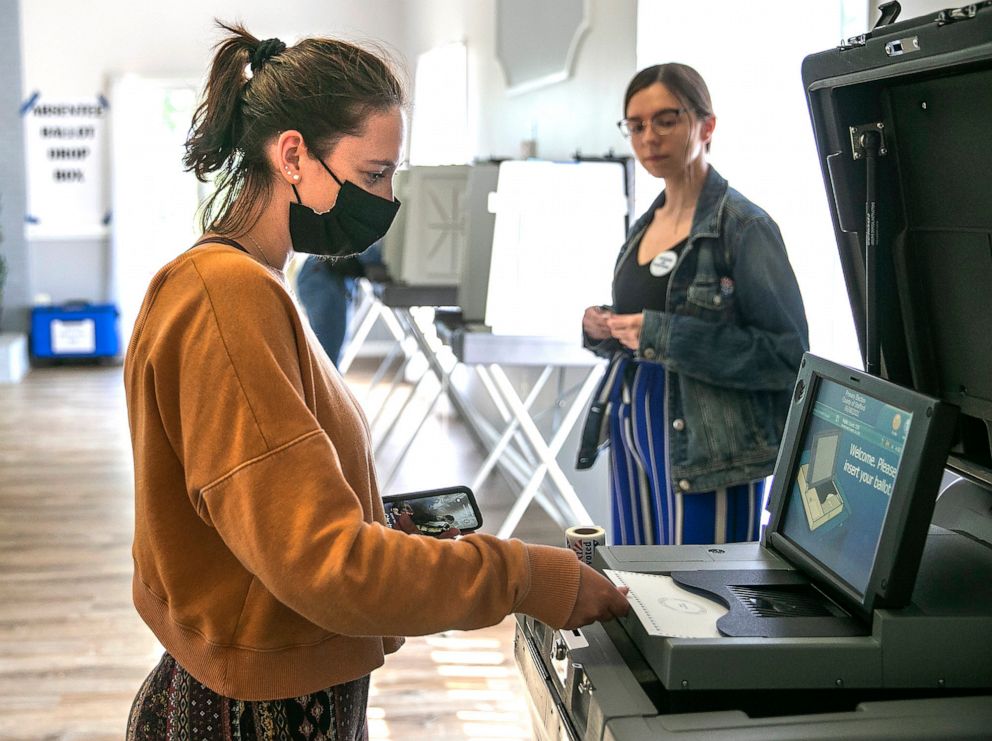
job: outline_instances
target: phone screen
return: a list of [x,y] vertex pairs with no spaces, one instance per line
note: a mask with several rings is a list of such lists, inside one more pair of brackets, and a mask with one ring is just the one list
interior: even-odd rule
[[473,494],[467,487],[451,487],[451,488],[385,496],[383,498],[387,521],[390,527],[409,533],[439,538],[452,538],[475,531],[482,525],[482,518]]

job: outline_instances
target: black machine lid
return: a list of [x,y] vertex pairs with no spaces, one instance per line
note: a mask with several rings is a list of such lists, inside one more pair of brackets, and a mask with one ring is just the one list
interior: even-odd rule
[[992,487],[992,213],[992,1],[881,26],[833,50],[811,55],[803,62],[802,75],[842,265],[861,347],[870,362],[874,349],[879,376],[957,405],[962,412],[948,467]]

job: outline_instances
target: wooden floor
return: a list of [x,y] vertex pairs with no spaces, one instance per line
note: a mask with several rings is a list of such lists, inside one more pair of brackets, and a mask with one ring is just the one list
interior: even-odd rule
[[[163,650],[132,609],[130,591],[133,514],[130,446],[119,366],[34,369],[21,384],[0,385],[0,738],[4,741],[108,741],[121,739],[133,694]],[[512,618],[490,629],[468,633],[454,632],[411,640],[374,675],[369,711],[371,739],[532,739],[525,696],[512,656]],[[470,481],[482,458],[462,426],[443,406],[423,431],[396,479],[396,491]],[[496,476],[478,494],[491,531],[513,501],[508,487]],[[560,531],[541,509],[532,506],[516,535],[535,542],[560,543]],[[348,377],[360,395],[375,365],[358,363]],[[389,465],[387,447],[379,462]]]

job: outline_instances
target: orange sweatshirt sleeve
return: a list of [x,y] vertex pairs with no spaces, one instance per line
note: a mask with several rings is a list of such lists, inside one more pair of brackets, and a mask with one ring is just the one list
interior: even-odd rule
[[[468,629],[494,624],[513,611],[526,612],[555,627],[563,624],[574,608],[579,582],[579,564],[570,550],[502,540],[478,533],[453,542],[410,536],[370,520],[368,483],[349,480],[347,461],[367,454],[368,438],[321,429],[314,412],[313,384],[304,370],[308,350],[296,308],[283,288],[262,267],[237,255],[224,259],[191,258],[190,296],[172,296],[168,317],[161,320],[153,373],[157,374],[166,433],[183,466],[190,503],[205,523],[214,528],[237,559],[277,600],[324,629],[347,635],[420,635],[451,628]],[[365,429],[364,420],[341,417],[342,428]]]

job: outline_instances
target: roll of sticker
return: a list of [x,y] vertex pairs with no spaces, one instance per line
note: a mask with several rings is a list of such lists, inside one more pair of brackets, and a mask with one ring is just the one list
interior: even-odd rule
[[591,565],[596,546],[606,546],[606,531],[600,526],[576,526],[568,528],[565,532],[566,543],[576,554],[579,560]]

